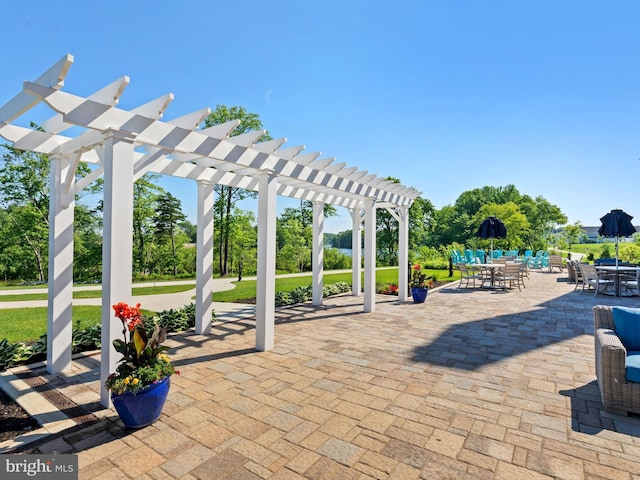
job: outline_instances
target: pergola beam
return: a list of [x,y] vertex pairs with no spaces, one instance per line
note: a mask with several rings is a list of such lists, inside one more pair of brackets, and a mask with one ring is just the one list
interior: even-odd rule
[[[0,108],[0,122],[10,122],[17,118],[41,101],[35,96],[23,90],[17,95]],[[74,60],[73,55],[67,54],[49,69],[36,79],[33,83],[42,85],[56,90],[62,88],[70,67]]]

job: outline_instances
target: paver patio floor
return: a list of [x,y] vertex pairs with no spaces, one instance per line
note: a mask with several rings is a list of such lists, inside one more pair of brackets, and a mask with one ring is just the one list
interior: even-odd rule
[[114,412],[98,406],[97,356],[76,358],[72,373],[52,376],[40,371],[25,372],[24,377],[35,374],[69,402],[75,425],[24,447],[21,451],[78,453],[81,479],[164,478],[203,479],[355,479],[382,478],[405,479],[640,479],[640,418],[612,415],[603,411],[594,372],[592,307],[597,304],[640,306],[640,298],[615,298],[576,292],[563,273],[532,272],[524,290],[508,292],[457,288],[457,283],[430,292],[425,304],[399,303],[395,297],[378,296],[375,313],[362,313],[362,297],[344,296],[326,299],[322,308],[305,305],[278,311],[275,349],[256,353],[253,319],[215,324],[212,336],[172,335],[167,343],[182,374],[173,377],[169,397],[159,422],[138,431],[125,431]]

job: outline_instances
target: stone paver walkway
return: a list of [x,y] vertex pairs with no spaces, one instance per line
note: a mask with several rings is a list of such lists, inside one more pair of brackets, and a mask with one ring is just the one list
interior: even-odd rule
[[98,406],[98,355],[76,358],[73,373],[52,376],[37,368],[25,371],[21,379],[3,377],[16,389],[18,397],[34,393],[31,388],[19,388],[20,382],[34,375],[69,401],[72,423],[51,419],[51,428],[55,433],[33,443],[4,445],[4,452],[16,451],[78,453],[81,479],[339,479],[640,479],[640,418],[604,413],[594,373],[592,307],[597,304],[640,306],[640,298],[615,298],[576,293],[561,273],[532,272],[523,292],[457,289],[457,284],[430,292],[425,304],[399,303],[394,297],[378,296],[375,313],[362,314],[362,298],[347,296],[325,299],[324,307],[298,306],[277,312],[276,347],[269,352],[255,352],[254,319],[247,318],[216,324],[212,335],[174,334],[167,343],[182,375],[173,377],[169,398],[159,422],[138,431],[125,431],[114,412]]

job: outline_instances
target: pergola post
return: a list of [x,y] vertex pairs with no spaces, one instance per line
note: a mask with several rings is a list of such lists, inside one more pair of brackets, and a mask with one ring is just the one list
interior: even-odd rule
[[58,373],[70,369],[72,356],[72,302],[74,235],[74,209],[75,203],[73,181],[72,163],[70,157],[52,156],[50,162],[50,199],[49,222],[49,246],[47,332],[47,373]]
[[317,306],[322,305],[323,299],[323,261],[324,247],[323,243],[324,237],[323,223],[324,217],[324,204],[321,202],[313,202],[313,231],[312,254],[312,304]]
[[102,332],[101,339],[102,345],[100,369],[101,391],[101,404],[106,407],[110,406],[109,391],[103,386],[109,374],[115,371],[120,356],[115,350],[112,343],[115,338],[122,338],[122,324],[115,316],[112,307],[117,302],[131,302],[132,270],[133,208],[133,180],[134,150],[132,140],[118,133],[111,132],[106,138],[103,159],[104,172],[103,253],[102,298]]
[[349,210],[352,220],[352,296],[361,296],[362,285],[361,276],[362,270],[361,263],[362,251],[361,240],[362,236],[361,229],[362,221],[360,208],[353,208]]
[[376,210],[375,199],[368,199],[365,203],[365,213],[364,217],[365,229],[365,247],[364,251],[365,257],[364,280],[364,312],[370,313],[375,311],[376,264]]
[[406,301],[408,298],[408,257],[409,223],[408,207],[399,207],[398,210],[399,223],[398,256],[398,301]]
[[196,309],[195,330],[196,334],[210,334],[212,325],[213,289],[213,253],[214,221],[214,184],[209,182],[197,181],[197,225],[196,280]]
[[275,299],[275,269],[276,247],[276,198],[278,184],[277,177],[267,170],[259,172],[258,199],[258,231],[257,266],[256,305],[256,350],[263,351],[272,349],[274,345]]

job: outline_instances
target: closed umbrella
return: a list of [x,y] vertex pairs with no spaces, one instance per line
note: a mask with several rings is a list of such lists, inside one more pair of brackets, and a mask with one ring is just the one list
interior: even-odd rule
[[487,239],[487,238],[491,239],[491,255],[490,253],[491,263],[493,260],[493,238],[506,238],[507,234],[507,229],[503,222],[494,216],[490,216],[485,219],[481,224],[476,232],[476,236],[480,238]]
[[627,237],[636,232],[636,228],[632,225],[631,221],[633,217],[622,210],[618,209],[615,209],[600,218],[602,224],[599,229],[598,234],[605,237],[615,237],[616,267],[618,267],[618,245],[619,237]]

